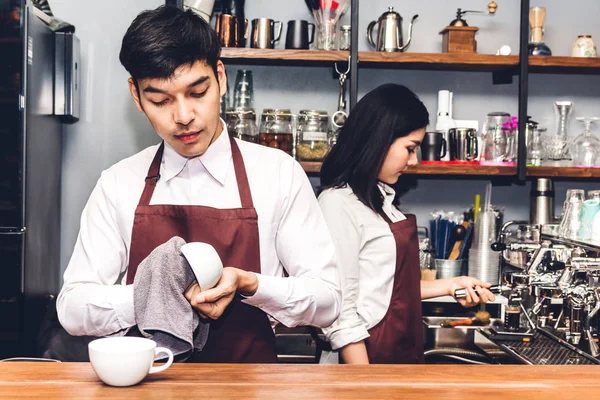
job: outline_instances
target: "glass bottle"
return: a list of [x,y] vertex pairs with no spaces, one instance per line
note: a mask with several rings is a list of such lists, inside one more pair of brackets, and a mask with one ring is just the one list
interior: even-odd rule
[[294,156],[294,132],[293,115],[289,109],[264,109],[261,118],[261,122],[259,132],[259,136],[260,144],[269,147],[281,149],[291,156]]
[[531,7],[529,14],[529,19],[531,32],[530,41],[528,45],[528,55],[534,55],[551,56],[552,54],[550,49],[543,41],[543,35],[544,31],[543,26],[546,13],[546,7]]
[[541,166],[544,155],[544,150],[542,144],[541,133],[546,129],[540,128],[536,125],[531,128],[530,133],[531,133],[530,142],[527,146],[527,166]]
[[600,139],[591,132],[591,124],[600,119],[598,118],[589,118],[581,117],[583,118],[575,118],[584,124],[584,132],[577,136],[571,143],[570,148],[574,166],[591,167],[596,166],[597,164],[600,153]]
[[574,106],[573,102],[569,101],[558,101],[553,104],[556,117],[556,131],[555,135],[550,135],[545,142],[545,148],[546,158],[550,160],[561,160],[570,159],[567,143],[568,137],[568,129],[569,118]]
[[238,71],[236,78],[235,86],[234,91],[234,107],[254,108],[253,97],[253,78],[252,71],[243,69]]
[[250,108],[229,108],[226,113],[226,120],[228,132],[232,136],[242,140],[254,143],[259,143],[259,136],[258,129],[256,125],[256,117],[255,110]]
[[329,117],[327,111],[307,110],[300,110],[298,118],[297,140],[296,151],[297,159],[301,161],[323,161],[329,150],[328,136],[329,124]]

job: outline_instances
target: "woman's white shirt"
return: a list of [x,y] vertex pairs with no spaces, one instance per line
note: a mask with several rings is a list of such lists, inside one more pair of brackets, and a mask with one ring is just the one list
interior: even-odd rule
[[[396,262],[396,248],[395,241],[388,224],[383,218],[360,201],[349,186],[341,188],[327,189],[320,194],[319,202],[336,249],[342,292],[342,309],[339,317],[330,327],[323,329],[334,350],[365,339],[369,337],[368,330],[382,320],[388,309],[392,292]],[[393,223],[407,218],[393,205],[395,191],[386,184],[378,183],[384,198],[383,210]]]

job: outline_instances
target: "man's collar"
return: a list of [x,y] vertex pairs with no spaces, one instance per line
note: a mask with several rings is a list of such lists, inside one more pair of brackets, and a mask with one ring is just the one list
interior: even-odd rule
[[223,129],[218,138],[211,144],[203,155],[198,157],[190,158],[182,156],[173,149],[169,144],[165,142],[165,146],[162,163],[162,177],[166,182],[179,175],[188,162],[200,161],[211,176],[224,186],[225,181],[232,156],[230,143],[226,126],[223,120],[221,120]]

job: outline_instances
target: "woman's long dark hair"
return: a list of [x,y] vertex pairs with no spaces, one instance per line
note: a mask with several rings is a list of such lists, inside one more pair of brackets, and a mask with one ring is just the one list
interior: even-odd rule
[[377,186],[377,177],[389,148],[395,140],[408,135],[416,130],[426,127],[429,123],[429,114],[425,106],[413,92],[404,86],[396,84],[385,84],[371,91],[360,100],[350,114],[341,131],[335,145],[323,163],[320,174],[323,188],[350,186],[359,200],[377,213],[382,212],[383,198]]

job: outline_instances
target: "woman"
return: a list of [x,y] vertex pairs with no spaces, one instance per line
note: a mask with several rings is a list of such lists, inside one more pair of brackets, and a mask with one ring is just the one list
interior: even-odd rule
[[453,294],[456,288],[467,288],[467,297],[458,301],[465,307],[493,300],[493,294],[486,289],[490,284],[471,277],[461,277],[431,281],[420,281],[420,272],[415,215],[403,215],[393,204],[395,193],[392,187],[408,166],[417,164],[416,151],[422,140],[430,118],[426,108],[413,92],[401,85],[386,84],[370,92],[359,101],[346,122],[333,149],[324,162],[321,171],[321,182],[325,189],[318,198],[336,247],[343,296],[342,311],[338,320],[324,331],[334,350],[339,350],[343,363],[414,363],[423,362],[421,299]]

